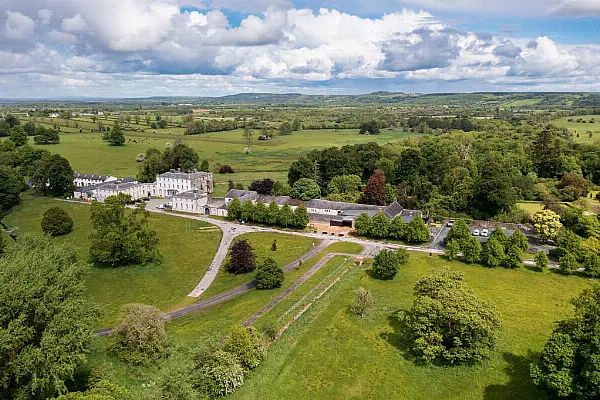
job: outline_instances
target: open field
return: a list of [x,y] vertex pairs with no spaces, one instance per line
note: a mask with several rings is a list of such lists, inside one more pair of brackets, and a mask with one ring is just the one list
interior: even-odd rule
[[521,209],[528,212],[532,216],[539,211],[543,210],[544,206],[543,206],[542,202],[520,202],[516,205]]
[[[580,143],[594,143],[600,141],[600,116],[596,115],[586,115],[582,116],[575,116],[562,118],[552,121],[552,124],[558,127],[567,128],[574,136],[574,141]],[[592,138],[589,137],[588,131],[592,131]],[[586,122],[577,122],[578,118]],[[595,123],[588,123],[594,118]],[[571,122],[567,121],[572,118]],[[578,133],[580,137],[576,137]]]
[[299,131],[287,136],[277,136],[267,141],[257,141],[259,131],[255,131],[251,154],[244,154],[245,144],[241,130],[185,136],[158,132],[154,133],[126,132],[126,144],[122,146],[110,146],[101,139],[102,134],[98,132],[90,133],[61,133],[61,144],[43,146],[43,148],[66,157],[75,171],[81,172],[113,175],[121,177],[129,176],[136,177],[138,170],[137,155],[144,152],[152,146],[162,151],[167,143],[173,143],[178,137],[198,152],[200,159],[208,159],[212,172],[216,172],[217,164],[230,164],[237,173],[223,175],[215,174],[216,195],[225,195],[227,188],[226,184],[229,179],[247,184],[256,179],[270,177],[275,180],[287,181],[287,171],[291,163],[300,156],[314,149],[369,142],[373,141],[382,144],[412,136],[418,137],[420,135],[397,131],[382,130],[381,134],[368,136],[359,135],[357,130],[331,130]]
[[[210,225],[201,221],[196,221],[152,213],[149,220],[151,228],[157,231],[160,251],[163,257],[162,262],[147,265],[116,268],[92,268],[92,272],[87,281],[89,299],[101,306],[104,312],[98,327],[110,326],[117,322],[121,306],[128,303],[136,302],[155,305],[165,311],[182,301],[195,286],[207,270],[219,244],[221,234],[220,230],[197,230]],[[88,235],[90,231],[89,210],[90,206],[85,204],[63,203],[50,199],[24,197],[23,202],[5,219],[8,226],[18,226],[21,232],[41,232],[40,222],[45,211],[49,208],[57,205],[65,209],[75,221],[73,233],[55,239],[72,244],[77,250],[82,260],[87,260],[89,245]]]
[[[351,272],[285,333],[281,340],[273,344],[266,359],[241,390],[233,395],[232,399],[296,399],[301,392],[305,398],[318,399],[375,398],[412,399],[545,399],[544,394],[535,388],[529,379],[528,370],[533,354],[540,351],[552,329],[554,321],[568,316],[573,311],[568,301],[589,284],[590,280],[575,276],[567,277],[548,272],[541,273],[522,268],[517,270],[493,269],[447,261],[443,258],[411,253],[411,260],[393,281],[381,281],[370,278],[366,272],[356,269]],[[406,352],[390,314],[411,307],[413,285],[421,277],[442,266],[447,266],[464,272],[466,282],[480,298],[493,301],[503,315],[503,326],[497,348],[491,358],[480,365],[455,367],[417,366]],[[354,316],[347,310],[357,286],[363,286],[372,291],[375,304],[373,312],[363,319]]]

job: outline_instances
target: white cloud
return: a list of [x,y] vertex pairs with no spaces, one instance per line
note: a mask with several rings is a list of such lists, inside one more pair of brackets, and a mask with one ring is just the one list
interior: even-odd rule
[[551,14],[561,16],[576,16],[580,17],[587,16],[600,16],[600,1],[596,0],[568,0],[555,7],[551,10]]
[[37,14],[39,22],[43,25],[49,25],[52,19],[53,13],[51,10],[47,9],[40,9]]
[[5,22],[5,35],[10,39],[20,40],[27,39],[31,39],[31,37],[34,33],[35,25],[33,19],[19,12],[6,11],[7,18]]
[[88,26],[86,21],[81,14],[77,13],[72,17],[63,19],[61,26],[63,31],[69,33],[75,33],[84,32],[88,30]]
[[585,71],[579,69],[579,64],[576,56],[565,49],[560,49],[553,41],[546,37],[541,37],[532,42],[521,53],[516,59],[515,63],[511,69],[510,73],[516,75],[553,76],[569,75],[575,73],[580,73]]
[[67,33],[55,30],[53,30],[47,33],[46,34],[46,38],[52,42],[59,44],[72,44],[76,42],[78,37],[70,33]]

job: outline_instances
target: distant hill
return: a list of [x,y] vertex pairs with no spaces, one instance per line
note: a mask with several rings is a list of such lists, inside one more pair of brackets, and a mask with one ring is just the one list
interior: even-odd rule
[[243,105],[247,106],[300,107],[386,105],[409,106],[495,109],[498,108],[523,109],[567,109],[587,107],[600,107],[600,93],[545,93],[535,92],[507,93],[501,92],[475,93],[412,94],[389,92],[375,92],[370,94],[350,95],[312,95],[296,93],[277,94],[269,93],[243,93],[219,97],[182,97],[168,96],[141,98],[108,99],[102,98],[71,98],[47,100],[4,100],[0,99],[0,103],[11,104],[35,104],[48,103],[64,105],[87,103],[106,103],[119,104],[144,103],[165,106],[175,106],[179,105],[196,107],[207,106],[226,106]]

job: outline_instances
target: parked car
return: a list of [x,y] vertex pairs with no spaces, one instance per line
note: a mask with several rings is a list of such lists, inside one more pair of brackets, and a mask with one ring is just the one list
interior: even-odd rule
[[455,222],[455,220],[454,219],[450,219],[447,224],[448,227],[450,227],[454,226]]
[[488,229],[483,229],[481,232],[481,236],[484,237],[488,237],[489,232]]
[[480,234],[480,233],[479,229],[475,229],[472,233],[473,236],[479,236]]
[[156,207],[156,208],[160,210],[164,210],[165,209],[165,205],[163,204],[161,204]]

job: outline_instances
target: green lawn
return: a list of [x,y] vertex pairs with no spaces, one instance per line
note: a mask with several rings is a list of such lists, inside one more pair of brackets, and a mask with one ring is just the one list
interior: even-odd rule
[[[136,177],[138,169],[137,155],[144,152],[151,147],[155,147],[162,151],[167,143],[173,143],[177,137],[183,138],[184,142],[196,150],[201,158],[209,160],[212,170],[216,171],[216,164],[230,164],[237,173],[223,175],[215,174],[216,193],[222,195],[226,192],[228,179],[247,184],[256,179],[270,177],[275,180],[287,181],[287,171],[291,163],[300,156],[312,150],[373,141],[383,144],[407,137],[413,134],[398,131],[382,130],[380,135],[362,136],[355,130],[332,130],[300,131],[288,136],[279,136],[267,141],[254,140],[251,154],[244,154],[245,143],[242,137],[242,130],[190,136],[184,136],[174,133],[130,132],[126,133],[127,143],[123,146],[110,146],[101,139],[101,133],[62,133],[60,144],[43,146],[46,150],[61,154],[69,160],[73,169],[79,172],[114,175],[121,177],[129,176]],[[258,130],[255,134],[255,140],[259,134]]]
[[[268,257],[271,257],[282,267],[293,261],[308,252],[313,248],[313,242],[317,246],[319,241],[307,237],[274,233],[251,233],[239,236],[237,240],[247,239],[254,250],[258,264]],[[252,281],[254,278],[254,274],[235,275],[225,271],[225,268],[221,268],[217,277],[210,287],[202,296],[203,299],[211,297]],[[277,240],[277,251],[271,251],[271,247],[274,240]]]
[[540,211],[544,208],[543,204],[540,202],[520,202],[516,204],[518,205],[518,207],[525,211],[527,211],[532,216],[536,213]]
[[[521,399],[545,399],[544,395],[533,386],[528,375],[528,367],[533,354],[541,350],[556,321],[569,315],[573,311],[568,301],[589,284],[589,280],[575,276],[567,277],[548,272],[540,273],[523,268],[518,270],[490,269],[475,265],[468,265],[422,254],[411,253],[411,260],[393,281],[379,281],[371,278],[361,269],[353,270],[289,329],[282,338],[271,346],[267,357],[241,390],[233,395],[232,399],[296,399],[301,392],[303,398],[320,399],[376,398],[381,399]],[[449,266],[464,272],[466,282],[480,298],[493,301],[502,312],[503,326],[497,348],[490,359],[477,366],[444,367],[434,366],[417,366],[407,353],[390,315],[397,310],[410,308],[413,299],[412,290],[415,282],[424,275],[441,266]],[[372,291],[375,304],[374,310],[364,320],[353,315],[347,310],[357,286],[363,286]]]
[[[93,268],[87,282],[89,298],[103,308],[104,314],[98,324],[99,328],[109,326],[117,322],[121,306],[128,303],[136,302],[155,305],[163,310],[167,310],[180,303],[197,284],[208,268],[218,246],[221,236],[220,230],[197,230],[211,225],[204,222],[152,213],[150,217],[150,227],[157,231],[160,251],[163,257],[163,262],[148,265],[117,268]],[[87,259],[89,244],[88,236],[90,229],[89,212],[90,206],[85,204],[67,203],[51,199],[43,199],[24,196],[23,201],[5,220],[9,226],[18,226],[22,232],[41,232],[40,223],[42,216],[46,209],[57,205],[64,208],[71,216],[75,223],[73,233],[55,239],[70,243],[75,247],[83,260]]]
[[[574,136],[574,141],[581,143],[594,143],[600,141],[600,116],[596,115],[587,115],[583,116],[565,117],[552,121],[552,124],[561,128],[567,128]],[[588,123],[592,118],[595,119],[595,123]],[[592,131],[592,138],[589,137],[588,131]],[[578,118],[587,122],[577,122]],[[571,122],[567,121],[572,118]],[[576,137],[578,133],[580,137]]]

